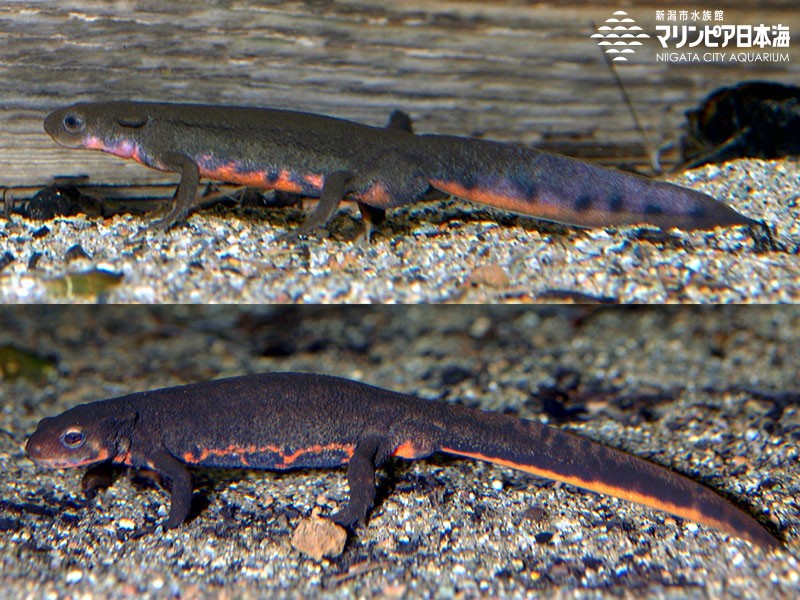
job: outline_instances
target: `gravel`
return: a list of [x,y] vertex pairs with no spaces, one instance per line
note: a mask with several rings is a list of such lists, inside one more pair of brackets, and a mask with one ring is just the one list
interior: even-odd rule
[[0,222],[0,302],[227,303],[465,303],[549,302],[555,299],[652,303],[671,302],[796,302],[800,300],[800,169],[797,162],[742,160],[720,165],[710,165],[675,178],[678,183],[719,197],[747,216],[767,222],[776,243],[772,249],[756,242],[744,227],[705,232],[666,231],[637,227],[583,230],[547,224],[455,200],[416,205],[391,212],[388,226],[368,244],[359,242],[360,220],[350,215],[339,216],[321,237],[293,244],[273,241],[302,216],[293,209],[235,209],[219,207],[200,211],[165,234],[149,234],[144,243],[130,244],[130,238],[151,218],[122,214],[111,217],[58,217],[45,224],[15,215]]

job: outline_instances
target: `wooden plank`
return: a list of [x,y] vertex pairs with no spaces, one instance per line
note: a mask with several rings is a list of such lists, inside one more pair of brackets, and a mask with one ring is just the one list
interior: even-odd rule
[[[79,100],[137,99],[261,105],[326,113],[381,126],[392,109],[401,108],[413,115],[417,131],[482,136],[494,139],[518,141],[607,163],[646,163],[646,158],[629,114],[597,47],[589,38],[592,22],[601,23],[617,8],[626,8],[643,27],[653,27],[659,3],[637,3],[635,7],[615,2],[545,4],[504,0],[490,3],[462,1],[347,2],[239,2],[219,3],[76,0],[69,2],[15,2],[0,7],[0,186],[41,186],[57,175],[90,174],[94,182],[129,185],[174,183],[175,177],[97,153],[61,150],[42,132],[41,123],[48,110]],[[792,33],[789,63],[685,65],[655,63],[656,41],[638,55],[642,61],[618,68],[652,142],[678,139],[684,111],[718,86],[752,78],[796,83],[800,78],[800,12],[789,2],[759,3],[758,10],[723,2],[726,23],[789,25]],[[669,8],[694,5],[674,1]]]

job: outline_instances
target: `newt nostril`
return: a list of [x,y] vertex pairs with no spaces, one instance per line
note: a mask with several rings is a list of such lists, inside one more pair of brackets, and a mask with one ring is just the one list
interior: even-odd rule
[[35,458],[39,457],[42,452],[42,448],[41,443],[32,438],[28,440],[25,448],[26,452],[30,457]]

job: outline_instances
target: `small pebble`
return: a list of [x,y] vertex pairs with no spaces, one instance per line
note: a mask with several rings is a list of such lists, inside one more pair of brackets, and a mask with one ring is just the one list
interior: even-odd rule
[[72,569],[66,573],[65,578],[66,583],[73,584],[79,582],[83,577],[83,572],[76,569]]
[[291,544],[295,549],[319,562],[324,557],[337,557],[343,552],[347,537],[346,529],[327,519],[313,515],[310,517],[302,520],[295,529],[291,539]]

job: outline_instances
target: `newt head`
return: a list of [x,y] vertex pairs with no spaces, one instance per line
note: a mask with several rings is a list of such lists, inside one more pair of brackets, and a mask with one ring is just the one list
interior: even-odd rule
[[136,418],[135,414],[122,419],[112,416],[94,415],[85,409],[87,405],[80,405],[58,416],[42,419],[26,444],[26,452],[38,467],[45,468],[60,469],[84,466],[107,461],[112,461],[127,464],[129,459],[130,439]]
[[60,145],[71,148],[81,148],[101,150],[125,158],[132,158],[140,162],[140,147],[137,141],[141,130],[150,122],[150,117],[144,108],[132,102],[110,102],[106,103],[79,103],[54,111],[47,116],[43,126],[46,133]]

